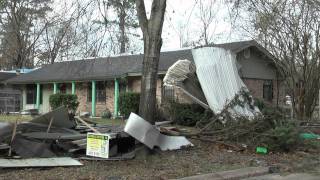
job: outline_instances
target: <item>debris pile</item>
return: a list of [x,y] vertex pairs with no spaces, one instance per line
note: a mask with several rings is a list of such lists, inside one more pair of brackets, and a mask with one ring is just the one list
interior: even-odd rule
[[[72,158],[88,160],[125,160],[134,158],[135,154],[136,140],[144,144],[151,149],[158,147],[162,150],[172,150],[179,149],[183,146],[193,145],[184,137],[169,136],[161,134],[157,128],[135,114],[131,114],[125,126],[121,125],[105,125],[97,124],[89,120],[85,120],[79,117],[70,118],[66,108],[62,107],[43,115],[39,116],[28,122],[14,123],[10,123],[4,122],[0,123],[0,155],[5,159],[0,159],[4,163],[0,167],[4,167],[8,168],[13,167],[51,167],[53,163],[59,166],[80,165],[81,163]],[[93,151],[88,154],[88,149],[99,150],[107,148],[107,155],[102,158]],[[94,138],[102,138],[107,137],[107,145],[98,143],[101,141],[95,141]],[[93,138],[93,145],[89,146],[89,134]],[[45,158],[40,161],[33,160],[33,159]]]
[[14,123],[10,123],[4,122],[0,123],[0,155],[5,158],[13,158],[17,159],[22,158],[51,158],[66,157],[83,158],[90,159],[86,157],[87,135],[88,132],[92,132],[105,134],[105,133],[114,135],[116,138],[110,140],[109,160],[113,160],[130,159],[134,157],[135,140],[123,131],[124,126],[99,125],[88,121],[88,122],[79,117],[75,117],[74,119],[69,118],[67,108],[61,107],[46,114],[40,116],[28,122]]

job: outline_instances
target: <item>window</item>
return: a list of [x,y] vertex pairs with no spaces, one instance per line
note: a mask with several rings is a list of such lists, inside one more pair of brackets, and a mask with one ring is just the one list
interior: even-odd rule
[[[26,87],[26,103],[29,104],[36,104],[37,87],[35,84],[34,84],[28,84]],[[40,85],[40,104],[42,104],[42,85]]]
[[175,100],[175,96],[174,87],[170,86],[164,86],[163,84],[162,89],[162,96],[163,100],[168,101],[170,101]]
[[263,99],[267,101],[272,101],[273,97],[273,89],[272,80],[267,80],[269,81],[265,81],[263,85]]
[[[96,102],[105,103],[106,101],[106,85],[104,81],[99,81],[97,82],[96,83]],[[87,101],[90,102],[91,102],[92,98],[92,85],[91,81],[88,85],[88,90]]]
[[59,84],[59,93],[66,94],[67,90],[67,85],[63,83],[64,84]]

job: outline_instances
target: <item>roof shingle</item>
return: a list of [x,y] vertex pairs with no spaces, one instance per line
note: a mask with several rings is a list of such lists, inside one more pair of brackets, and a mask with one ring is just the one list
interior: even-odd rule
[[[29,73],[20,75],[16,77],[10,79],[6,81],[7,83],[16,84],[41,83],[56,82],[80,81],[101,80],[105,80],[125,76],[129,73],[142,73],[142,67],[143,55],[141,54],[139,55],[131,55],[110,57],[89,59],[62,62],[46,65],[41,68]],[[184,50],[161,52],[158,71],[165,71],[174,63],[178,60],[184,59],[193,60],[191,49],[184,49]],[[242,50],[251,46],[257,46],[257,43],[254,41],[241,41],[243,42],[238,42],[222,44],[216,44],[212,46],[228,49],[236,53]]]

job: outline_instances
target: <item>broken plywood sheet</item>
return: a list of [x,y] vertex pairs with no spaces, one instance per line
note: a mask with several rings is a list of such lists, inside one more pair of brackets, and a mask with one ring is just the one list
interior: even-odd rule
[[68,128],[72,128],[76,126],[76,125],[75,121],[69,119],[68,110],[64,107],[62,106],[52,111],[40,116],[36,118],[29,122],[36,123],[37,123],[49,125],[51,118],[53,118],[52,126],[57,127]]
[[159,130],[154,126],[149,123],[139,116],[134,113],[131,113],[129,117],[125,126],[124,131],[133,137],[137,140],[144,144],[151,149],[155,147],[159,147],[162,151],[169,150],[174,150],[179,149],[184,146],[193,146],[193,144],[184,137],[180,136],[169,136],[161,134]]
[[[231,100],[233,100],[237,94],[244,90],[248,91],[245,85],[242,81],[238,73],[236,65],[236,55],[231,52],[226,50],[222,48],[210,47],[204,47],[200,48],[194,49],[192,51],[193,58],[196,66],[196,73],[207,101],[210,108],[214,113],[219,114]],[[235,116],[242,115],[240,116],[254,117],[255,115],[260,113],[257,107],[251,109],[251,105],[245,102],[244,101],[244,106],[237,105],[228,111]],[[243,100],[245,98],[240,96],[239,100]]]
[[36,167],[56,167],[75,166],[82,166],[83,164],[76,160],[69,157],[60,157],[58,158],[42,158],[22,159],[0,159],[0,168],[24,168],[29,167],[27,168]]

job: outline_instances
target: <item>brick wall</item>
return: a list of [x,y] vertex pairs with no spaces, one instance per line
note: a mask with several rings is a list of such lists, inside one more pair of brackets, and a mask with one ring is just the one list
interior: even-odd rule
[[[252,79],[244,78],[243,81],[249,90],[253,97],[263,100],[263,85],[265,81],[266,80],[258,79]],[[174,95],[176,100],[181,103],[194,103],[192,99],[184,93],[181,89],[177,88],[174,88]],[[273,86],[273,97],[272,102],[265,102],[275,105],[277,104],[277,82],[274,80],[272,80]],[[283,83],[279,83],[279,88],[280,86],[279,93],[279,103],[281,106],[284,102],[284,96],[285,98],[284,91],[284,86],[281,84]]]
[[[101,116],[103,112],[104,112],[107,110],[111,112],[115,111],[114,110],[114,82],[112,81],[106,83],[106,101],[104,102],[96,102],[96,116]],[[78,96],[79,106],[77,112],[91,112],[91,102],[88,102],[87,100],[89,84],[90,82],[85,82],[81,83],[76,83],[76,95]]]
[[[243,81],[248,88],[253,97],[263,100],[263,85],[265,81],[266,80],[258,79],[254,79],[242,78]],[[284,87],[282,83],[280,81],[279,83],[279,88],[276,80],[272,80],[273,88],[273,98],[271,102],[265,101],[267,103],[271,103],[269,104],[277,105],[277,101],[278,100],[279,105],[282,105],[284,102]],[[279,89],[279,98],[277,99],[278,93],[278,87]]]
[[[114,109],[114,83],[115,82],[111,81],[106,84],[106,102],[97,102],[96,107],[96,115],[101,116],[104,111],[108,110],[113,113]],[[78,112],[91,112],[91,102],[87,102],[88,85],[88,81],[83,83],[76,83],[76,94],[80,103],[78,108]],[[242,79],[250,91],[253,96],[260,99],[263,99],[263,84],[265,80],[257,79]],[[141,85],[141,81],[140,77],[128,77],[128,91],[140,92]],[[178,88],[174,88],[174,95],[178,102],[183,103],[193,103],[193,101]],[[162,85],[162,79],[158,78],[157,82],[156,97],[159,104],[161,103]],[[273,79],[273,98],[272,103],[276,106],[277,96],[277,83]],[[283,88],[280,88],[279,100],[279,104],[282,104],[284,98]]]
[[[134,92],[140,92],[141,86],[141,78],[139,77],[129,77],[128,80],[128,90]],[[160,78],[158,78],[157,81],[156,93],[156,97],[159,104],[161,101],[161,97],[162,83],[162,79]]]

